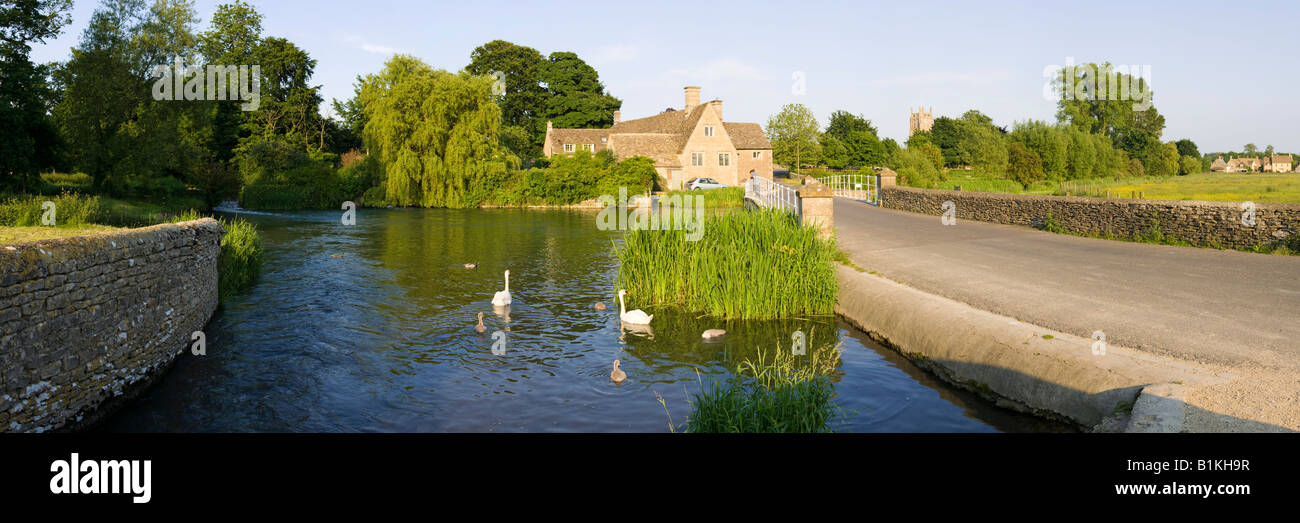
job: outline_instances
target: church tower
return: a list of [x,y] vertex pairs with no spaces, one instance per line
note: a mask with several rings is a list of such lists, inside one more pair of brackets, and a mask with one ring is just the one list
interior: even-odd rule
[[918,107],[916,111],[912,111],[909,107],[910,118],[909,123],[909,139],[916,131],[930,131],[933,125],[933,119],[932,106],[929,111],[922,107]]

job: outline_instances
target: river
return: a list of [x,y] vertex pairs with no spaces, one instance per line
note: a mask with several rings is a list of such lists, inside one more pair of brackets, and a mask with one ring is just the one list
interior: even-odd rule
[[[789,347],[795,331],[805,332],[810,348],[839,344],[843,363],[832,377],[840,410],[832,428],[845,432],[980,432],[1057,430],[1055,425],[994,407],[972,395],[945,385],[843,322],[831,317],[763,322],[725,322],[629,300],[629,306],[655,314],[652,333],[624,331],[618,319],[614,283],[618,269],[613,250],[622,233],[597,230],[593,212],[564,210],[360,209],[354,226],[340,223],[341,210],[238,214],[260,226],[265,254],[260,282],[225,303],[206,327],[207,355],[184,354],[155,387],[106,420],[101,430],[129,432],[665,432],[687,420],[691,395],[713,380],[723,379],[758,348]],[[508,268],[514,303],[506,311],[495,311],[489,303]],[[629,379],[619,385],[610,381],[611,362],[620,359]],[[701,332],[712,327],[729,331],[720,342],[702,341]],[[485,312],[486,334],[474,329],[476,313]],[[602,313],[592,306],[599,300],[611,307]]]

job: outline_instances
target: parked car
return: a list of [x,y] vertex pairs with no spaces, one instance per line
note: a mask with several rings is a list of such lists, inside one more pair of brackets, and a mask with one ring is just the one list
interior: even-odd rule
[[687,181],[686,186],[688,190],[701,190],[729,187],[711,178],[695,178]]

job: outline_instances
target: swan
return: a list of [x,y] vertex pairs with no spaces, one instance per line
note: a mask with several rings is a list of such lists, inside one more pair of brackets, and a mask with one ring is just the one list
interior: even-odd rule
[[622,322],[637,325],[648,325],[651,321],[654,315],[648,315],[643,311],[638,309],[630,311],[626,311],[624,300],[624,295],[628,292],[624,289],[619,289],[620,313],[620,318]]
[[620,361],[616,359],[613,363],[613,370],[611,373],[610,378],[613,382],[618,383],[623,382],[627,377],[626,373],[619,369]]
[[467,263],[463,265],[465,269],[476,269],[477,267],[477,263]]
[[486,327],[483,322],[484,313],[480,312],[477,314],[478,322],[474,329],[477,333],[481,334],[486,331]]
[[595,310],[600,311],[605,311],[607,307],[606,306],[603,302],[596,302],[594,306]]
[[703,339],[708,339],[719,338],[725,335],[726,331],[722,329],[709,329],[704,331],[702,335]]
[[511,295],[509,291],[509,279],[510,271],[507,269],[504,273],[505,283],[505,290],[496,292],[492,301],[492,305],[497,306],[506,306],[512,303]]

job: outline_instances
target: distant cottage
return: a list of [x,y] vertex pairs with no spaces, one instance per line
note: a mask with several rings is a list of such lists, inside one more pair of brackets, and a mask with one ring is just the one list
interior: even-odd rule
[[672,189],[681,189],[685,181],[699,177],[707,177],[735,187],[744,182],[752,169],[759,176],[772,178],[771,144],[758,123],[723,122],[721,99],[700,104],[700,86],[687,86],[685,90],[685,106],[682,110],[671,109],[651,117],[622,121],[620,111],[613,112],[614,125],[606,129],[557,129],[548,121],[543,153],[547,157],[557,154],[569,154],[585,150],[593,153],[610,149],[619,160],[639,155],[653,159],[656,170]]
[[1251,157],[1231,158],[1225,162],[1222,157],[1216,158],[1211,165],[1211,172],[1263,172],[1286,173],[1293,171],[1293,160],[1291,155],[1271,155],[1263,159]]

